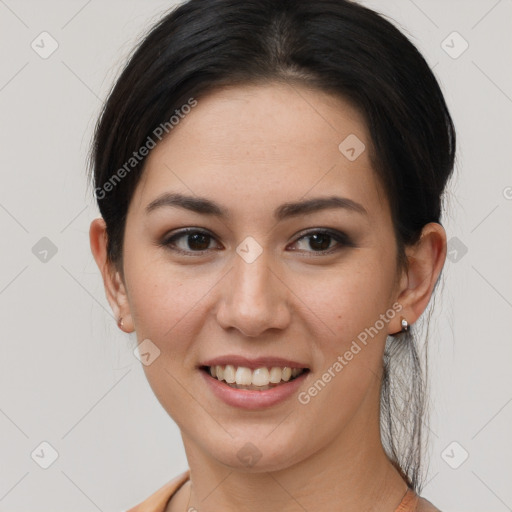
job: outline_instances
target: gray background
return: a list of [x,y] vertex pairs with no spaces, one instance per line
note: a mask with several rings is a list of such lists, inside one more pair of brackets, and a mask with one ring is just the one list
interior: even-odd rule
[[[0,511],[120,511],[134,505],[188,467],[178,429],[154,397],[138,361],[130,350],[130,337],[118,330],[104,293],[101,277],[90,251],[88,233],[91,220],[99,215],[86,179],[85,163],[92,129],[100,107],[125,58],[143,32],[173,4],[168,1],[34,1],[0,0],[1,66],[0,70],[1,150],[0,226],[2,235],[0,258],[0,308],[2,335],[0,371]],[[511,333],[512,323],[512,174],[510,166],[512,97],[512,0],[396,0],[363,2],[394,19],[421,50],[441,82],[458,131],[459,148],[456,174],[449,187],[443,223],[448,233],[449,253],[434,311],[430,343],[430,370],[432,410],[429,481],[422,494],[445,512],[497,512],[512,510],[512,443],[510,431],[512,420]],[[58,44],[57,50],[45,59],[30,46],[46,30]],[[47,442],[59,455],[50,466],[52,449],[40,443]],[[45,35],[44,51],[51,49],[51,40]]]

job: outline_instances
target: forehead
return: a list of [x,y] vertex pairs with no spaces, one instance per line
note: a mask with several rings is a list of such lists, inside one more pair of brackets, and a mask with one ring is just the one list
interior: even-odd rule
[[[284,202],[311,196],[337,194],[365,204],[365,208],[377,215],[386,205],[370,162],[369,152],[371,144],[364,118],[359,111],[341,98],[313,89],[290,84],[272,83],[273,84],[225,87],[198,99],[197,104],[187,115],[183,115],[167,136],[150,153],[145,163],[143,179],[137,188],[135,202],[142,209],[158,195],[166,191],[178,191],[221,199],[228,209],[238,210],[241,216],[245,207],[254,213],[258,205],[272,205],[272,210]],[[359,154],[356,159],[347,159],[347,145],[352,145]]]

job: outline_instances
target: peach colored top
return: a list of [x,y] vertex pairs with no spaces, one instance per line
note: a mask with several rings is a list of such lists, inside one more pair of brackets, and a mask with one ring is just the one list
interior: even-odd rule
[[[137,505],[124,512],[165,512],[169,502],[176,493],[180,487],[188,481],[190,477],[190,468],[168,482],[154,493]],[[419,496],[413,489],[409,488],[403,498],[401,502],[394,512],[440,512],[439,509],[435,508],[429,501]]]

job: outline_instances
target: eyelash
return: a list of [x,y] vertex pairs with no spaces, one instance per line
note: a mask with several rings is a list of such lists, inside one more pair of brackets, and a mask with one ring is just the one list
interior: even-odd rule
[[[354,247],[355,245],[348,236],[344,233],[327,229],[316,229],[302,234],[300,237],[295,240],[294,244],[303,239],[306,239],[315,235],[327,235],[338,243],[338,246],[330,249],[318,251],[306,251],[296,250],[299,252],[313,253],[314,256],[319,255],[317,256],[329,255],[340,250],[343,246],[348,247]],[[176,247],[175,242],[186,235],[198,234],[205,235],[215,240],[215,237],[206,231],[193,228],[188,228],[183,230],[182,230],[163,240],[160,245],[178,253],[188,255],[202,255],[211,249],[207,249],[198,251],[185,251]]]

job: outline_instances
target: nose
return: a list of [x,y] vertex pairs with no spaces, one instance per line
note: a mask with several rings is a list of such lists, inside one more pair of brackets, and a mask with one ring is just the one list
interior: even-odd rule
[[249,263],[237,254],[234,259],[234,268],[227,274],[222,291],[221,303],[217,311],[217,320],[224,329],[235,328],[248,337],[254,337],[261,336],[267,329],[285,329],[290,320],[290,313],[288,305],[288,300],[290,291],[284,283],[283,277],[269,266],[269,262],[264,252],[254,261]]

